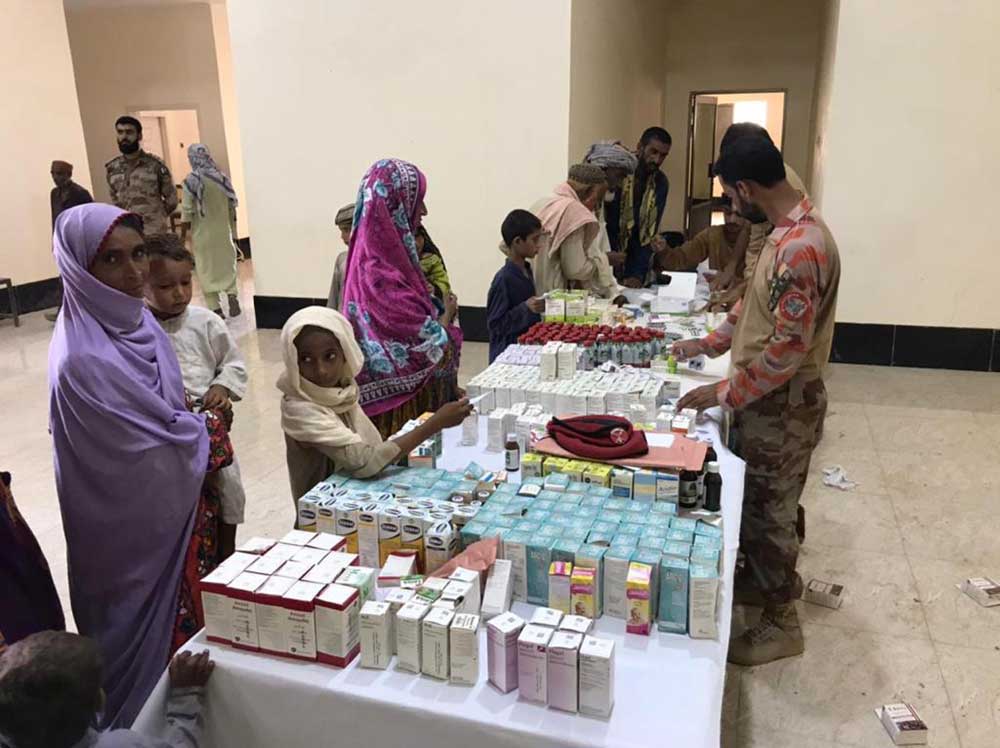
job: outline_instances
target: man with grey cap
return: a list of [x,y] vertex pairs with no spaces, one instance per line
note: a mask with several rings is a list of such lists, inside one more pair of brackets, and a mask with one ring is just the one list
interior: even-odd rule
[[[346,271],[346,263],[349,251],[340,252],[336,259],[328,300],[327,307],[340,311]],[[345,245],[349,246],[355,208],[355,204],[351,203],[341,208],[335,216],[335,224],[340,231],[341,239]]]
[[554,188],[553,194],[535,203],[531,210],[541,221],[550,245],[537,256],[534,265],[535,288],[539,294],[559,289],[579,288],[607,298],[617,297],[618,288],[611,276],[611,286],[600,270],[610,270],[606,257],[597,257],[597,242],[600,226],[596,213],[597,208],[602,205],[609,183],[603,169],[593,164],[576,164],[569,168],[568,179]]
[[606,222],[606,206],[615,200],[626,177],[634,173],[638,164],[638,158],[618,141],[605,140],[592,144],[583,158],[584,163],[596,165],[603,169],[608,181],[608,189],[603,202],[596,213],[601,227],[596,244],[611,266],[618,267],[624,263],[626,256],[624,252],[613,251],[608,233]]

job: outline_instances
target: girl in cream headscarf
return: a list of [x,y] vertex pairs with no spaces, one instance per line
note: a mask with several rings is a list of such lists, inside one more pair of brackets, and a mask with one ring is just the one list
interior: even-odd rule
[[446,404],[422,425],[409,432],[384,441],[359,404],[356,377],[365,362],[351,325],[343,315],[329,308],[314,306],[301,310],[290,317],[280,335],[286,372],[279,377],[277,385],[282,394],[281,419],[285,435],[287,463],[293,499],[297,500],[317,483],[335,472],[359,478],[373,477],[385,467],[443,429],[459,425],[473,410],[467,399]]

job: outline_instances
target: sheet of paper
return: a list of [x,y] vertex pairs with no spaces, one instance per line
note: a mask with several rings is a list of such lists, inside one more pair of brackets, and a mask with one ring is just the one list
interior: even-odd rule
[[661,285],[657,286],[657,295],[662,298],[677,298],[686,300],[690,300],[695,298],[698,276],[697,272],[667,272],[671,280],[669,284]]
[[652,446],[668,448],[673,446],[674,439],[674,435],[669,433],[664,433],[646,432],[647,445]]

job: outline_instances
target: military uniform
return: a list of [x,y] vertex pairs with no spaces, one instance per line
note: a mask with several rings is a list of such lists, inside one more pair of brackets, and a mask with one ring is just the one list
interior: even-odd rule
[[[745,253],[744,266],[744,277],[748,282],[753,276],[755,267],[763,248],[773,229],[771,223],[766,222],[751,224],[749,242]],[[808,198],[809,196],[804,184],[792,167],[785,163],[786,179],[790,185],[804,197]]]
[[170,232],[169,217],[178,205],[177,192],[169,170],[160,158],[141,150],[137,158],[129,159],[123,154],[106,163],[107,177],[113,203],[124,210],[138,214],[144,221],[144,232],[148,235]]
[[[746,294],[721,327],[701,342],[702,351],[716,355],[729,348],[732,352],[731,377],[719,385],[719,401],[735,413],[735,449],[746,463],[746,469],[740,543],[747,564],[743,580],[752,584],[764,605],[765,615],[782,628],[798,627],[792,604],[799,581],[795,571],[799,546],[796,530],[797,510],[827,400],[822,375],[832,344],[840,269],[839,255],[833,237],[806,197],[767,238]],[[744,652],[761,641],[752,637]],[[801,652],[801,633],[796,640]]]

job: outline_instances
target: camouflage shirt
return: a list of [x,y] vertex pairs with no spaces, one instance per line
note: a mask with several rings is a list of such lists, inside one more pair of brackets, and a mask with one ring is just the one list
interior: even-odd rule
[[169,215],[176,209],[178,202],[176,189],[169,170],[161,159],[144,151],[140,151],[138,158],[129,160],[123,154],[106,163],[107,176],[112,202],[120,208],[137,214],[143,218],[145,234],[167,233],[170,229]]
[[839,253],[834,239],[807,197],[803,199],[770,234],[751,282],[744,295],[719,327],[700,341],[700,352],[713,358],[731,349],[733,355],[730,376],[718,385],[719,402],[726,409],[737,410],[765,396],[800,373],[818,377],[829,356],[833,334],[840,273]]

